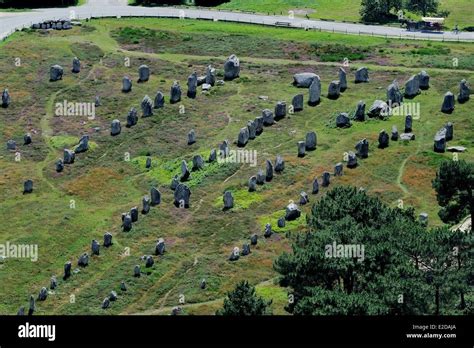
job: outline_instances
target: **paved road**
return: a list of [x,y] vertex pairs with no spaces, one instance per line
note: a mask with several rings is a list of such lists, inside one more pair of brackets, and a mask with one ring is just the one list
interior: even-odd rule
[[82,19],[93,17],[139,16],[152,17],[196,18],[216,20],[223,20],[246,23],[254,23],[274,26],[276,22],[287,22],[293,27],[314,29],[323,31],[338,32],[359,35],[369,35],[421,39],[456,41],[474,41],[474,33],[464,32],[457,34],[452,32],[436,33],[410,32],[402,28],[371,25],[309,20],[298,18],[291,19],[286,16],[271,16],[247,13],[234,12],[203,9],[181,9],[170,7],[146,8],[127,5],[127,0],[89,0],[87,4],[79,7],[48,9],[37,9],[29,12],[15,13],[0,13],[0,39],[4,38],[16,29],[46,20],[71,18]]

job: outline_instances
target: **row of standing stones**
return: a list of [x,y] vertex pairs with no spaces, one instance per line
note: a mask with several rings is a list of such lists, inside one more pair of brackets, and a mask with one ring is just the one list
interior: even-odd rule
[[[195,98],[197,85],[203,85],[203,91],[209,91],[213,85],[223,85],[225,81],[216,81],[216,73],[213,67],[208,65],[205,77],[198,77],[195,71],[188,79],[188,97]],[[74,150],[64,149],[64,158],[56,161],[56,171],[61,172],[64,168],[64,164],[73,164],[77,153],[86,152],[89,148],[89,137],[87,134],[82,136]],[[189,208],[191,191],[185,184],[173,182],[171,186],[174,192],[174,203],[176,207]],[[240,61],[235,55],[231,55],[224,65],[225,73],[224,80],[232,80],[239,77],[240,71]],[[142,200],[142,208],[141,213],[145,215],[149,213],[150,207],[159,205],[161,201],[161,193],[155,186],[150,189],[150,196],[144,196]],[[154,107],[149,97],[145,97],[142,103],[143,117],[148,117],[152,115],[152,108],[160,108],[164,106],[164,98],[162,93],[158,92]],[[131,231],[133,224],[138,221],[139,213],[137,206],[131,208],[129,212],[122,214],[122,228],[124,232]],[[60,65],[55,65],[50,68],[50,81],[57,81],[62,79],[64,71]],[[176,81],[171,88],[171,103],[179,102],[181,98],[181,91],[179,85]],[[150,70],[145,64],[139,67],[139,83],[148,81],[150,74]],[[118,299],[116,291],[112,291],[102,302],[102,309],[110,308],[110,303]],[[135,125],[138,120],[136,109],[132,108],[127,117],[127,128]],[[63,280],[68,279],[73,272],[77,273],[79,269],[72,270],[72,262],[68,261],[64,266]],[[155,255],[163,255],[165,251],[165,244],[164,239],[160,237],[155,247]],[[79,258],[77,264],[80,268],[88,266],[90,257],[88,253],[83,253]],[[193,160],[193,170],[203,169],[204,162],[201,156],[195,156]],[[94,239],[91,245],[91,255],[100,255],[100,244]],[[144,255],[141,259],[145,262],[145,268],[153,267],[154,260],[152,255]],[[79,73],[81,68],[80,61],[76,56],[73,60],[72,73]],[[28,314],[32,315],[36,310],[35,297],[30,294],[30,300]],[[128,77],[124,77],[122,91],[126,93],[131,90],[131,81]],[[37,298],[38,301],[45,301],[48,295],[47,287],[42,287]],[[10,103],[10,96],[6,88],[2,96],[2,106],[7,107]],[[112,243],[112,235],[108,231],[104,236],[103,247],[110,247]],[[24,182],[24,193],[31,193],[33,189],[33,183],[31,179]],[[189,177],[187,166],[183,160],[181,181],[186,181]],[[56,276],[52,276],[50,280],[50,290],[57,289],[58,284]],[[188,144],[193,144],[196,140],[195,131],[191,130],[188,135]],[[140,265],[135,265],[133,272],[134,277],[138,277],[142,274]],[[216,150],[212,150],[209,162],[217,160]],[[122,291],[128,290],[123,280],[119,286]],[[205,289],[207,280],[201,279],[200,288]],[[16,314],[21,315],[26,314],[23,305]],[[119,120],[113,120],[111,135],[119,135],[114,133],[114,124]],[[151,159],[148,157],[146,167],[151,168]],[[100,106],[100,98],[96,97],[95,105]],[[178,314],[179,308],[173,308],[172,314]],[[31,143],[31,136],[29,136],[29,143]],[[10,143],[9,149],[13,149]]]
[[[389,111],[391,106],[403,103],[403,97],[412,98],[419,94],[421,89],[429,89],[429,75],[423,71],[417,75],[412,76],[405,84],[405,91],[402,95],[396,80],[387,89],[387,102],[376,100],[367,114],[370,117],[378,117]],[[286,102],[280,100],[275,107],[275,113],[268,109],[262,110],[262,115],[240,130],[237,142],[238,147],[244,147],[249,139],[253,139],[263,131],[263,126],[270,126],[286,116]],[[320,103],[321,91],[321,81],[318,75],[311,73],[294,74],[294,86],[309,88],[309,98],[308,105],[315,106]],[[178,181],[185,181],[191,176],[184,160],[181,169],[181,177],[175,176],[170,187],[174,190],[174,206],[188,208],[191,192],[188,186]],[[196,98],[197,86],[202,86],[203,91],[208,91],[215,84],[222,85],[225,81],[216,81],[215,69],[208,65],[205,76],[199,76],[194,71],[188,78],[188,98]],[[266,174],[261,169],[257,175],[249,178],[249,192],[256,191],[256,186],[272,180],[274,172],[282,172],[284,168],[284,160],[278,155],[274,165],[267,159],[266,164]],[[64,149],[64,160],[57,160],[56,170],[61,172],[65,164],[74,163],[75,154],[87,151],[89,136],[84,134],[74,151]],[[339,80],[330,82],[328,90],[328,99],[338,99],[341,93],[347,89],[347,79],[345,69],[339,68]],[[356,153],[348,151],[347,168],[357,167],[357,157],[367,158],[369,147],[367,139],[363,139],[355,145]],[[436,134],[434,150],[438,152],[445,152],[445,142],[453,138],[453,126],[450,122]],[[153,116],[153,109],[164,107],[164,94],[158,91],[154,103],[146,95],[141,104],[144,117]],[[231,55],[224,65],[226,81],[239,77],[240,63],[236,55]],[[306,151],[316,150],[317,138],[316,132],[307,132],[306,141],[298,141],[298,156],[303,157]],[[278,227],[285,227],[285,221],[295,220],[302,214],[297,205],[292,202],[286,208],[285,217],[278,220]],[[142,213],[147,214],[151,206],[159,204],[161,200],[161,194],[156,188],[152,188],[150,198],[145,196],[142,202],[143,206]],[[122,214],[122,226],[124,231],[131,231],[133,222],[138,221],[138,207],[133,207],[129,213]],[[241,253],[238,247],[234,248],[229,260],[233,261],[250,253],[250,245],[256,245],[258,237],[255,233],[250,239],[250,244],[244,243]],[[454,110],[454,95],[449,91],[444,98],[441,112],[450,113]],[[466,80],[461,80],[458,102],[463,103],[469,100],[470,90]],[[170,104],[181,101],[181,88],[176,80],[171,87]],[[414,136],[411,132],[412,117],[408,115],[405,120],[405,132],[399,137],[404,140],[414,140]],[[355,76],[355,83],[369,82],[368,69],[364,67],[357,70]],[[63,70],[58,64],[50,68],[50,81],[62,80]],[[301,93],[292,99],[292,107],[294,112],[303,111],[304,97]],[[149,81],[150,70],[145,64],[139,67],[139,83]],[[365,120],[365,103],[361,100],[357,106],[354,119],[360,121]],[[341,113],[336,120],[337,127],[350,127],[350,119],[347,113]],[[232,209],[234,201],[231,191],[225,191],[223,197],[224,209]],[[136,109],[132,108],[127,116],[127,128],[137,124],[138,118]],[[389,136],[383,129],[379,135],[379,148],[388,147]],[[132,83],[130,77],[123,77],[122,90],[125,94],[131,91]],[[193,170],[201,170],[205,161],[198,155],[193,158]],[[2,107],[8,107],[11,101],[7,88],[2,95]],[[104,299],[102,307],[107,308],[117,297],[113,291],[110,296]],[[113,120],[111,134],[118,135],[121,129],[119,120]],[[329,186],[331,173],[323,172],[321,186],[325,187]],[[80,73],[80,60],[76,57],[73,61],[72,73]],[[32,193],[33,185],[32,180],[27,180],[24,185],[24,193]],[[79,258],[78,265],[87,266],[89,258],[87,252]],[[343,167],[342,163],[337,163],[334,169],[334,176],[342,176]],[[225,156],[229,148],[229,142],[225,141],[220,147],[220,154]],[[304,205],[309,202],[308,196],[303,190],[300,194],[300,204]],[[319,182],[317,177],[313,183],[312,194],[319,193]],[[146,262],[146,267],[151,267],[154,261],[151,255],[142,257]],[[268,238],[272,235],[271,224],[266,224],[264,236]],[[188,135],[188,145],[195,142],[195,133],[192,129]],[[398,129],[393,125],[391,140],[398,140]],[[98,243],[94,240],[92,244],[92,254],[98,254]],[[216,150],[212,149],[208,162],[216,160]],[[65,266],[65,280],[70,272],[70,261]],[[44,287],[37,298],[43,301],[46,297]],[[137,265],[134,270],[134,275],[139,276],[141,267]],[[25,144],[31,143],[31,135],[25,135]],[[426,222],[428,214],[422,213],[419,218]],[[100,106],[100,99],[96,96],[96,106]],[[147,158],[147,168],[151,167],[151,160]],[[125,288],[123,281],[120,288]],[[52,277],[51,284],[56,283]],[[203,279],[201,286],[206,283]]]

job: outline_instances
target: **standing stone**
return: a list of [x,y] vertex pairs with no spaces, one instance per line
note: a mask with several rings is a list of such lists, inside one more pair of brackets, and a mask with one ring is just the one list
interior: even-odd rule
[[122,80],[122,92],[127,93],[131,91],[132,89],[132,83],[131,79],[127,76],[124,76]]
[[340,92],[344,92],[347,88],[347,75],[345,70],[341,67],[340,66],[338,75],[340,87]]
[[405,128],[404,133],[408,133],[412,132],[412,129],[413,119],[411,115],[407,115],[405,119]]
[[285,168],[285,164],[283,158],[279,155],[277,155],[275,162],[275,172],[279,173],[283,172],[284,168]]
[[238,247],[234,247],[232,252],[229,258],[229,261],[237,261],[239,259],[240,255],[240,251]]
[[170,92],[170,103],[173,104],[177,103],[181,101],[181,88],[178,82],[176,81],[174,81]]
[[266,181],[269,182],[273,179],[274,171],[273,165],[270,160],[266,160]]
[[145,215],[149,213],[150,209],[151,200],[150,199],[148,196],[144,196],[142,200],[142,214],[144,214]]
[[263,116],[259,116],[255,118],[256,128],[256,134],[257,136],[261,134],[263,131],[264,122],[264,118]]
[[141,275],[141,270],[139,265],[135,265],[134,270],[134,277],[140,277]]
[[11,100],[8,89],[4,89],[2,93],[2,106],[3,108],[7,108],[9,105],[11,101]]
[[17,316],[24,316],[25,314],[25,307],[23,306],[21,306],[18,311],[17,314]]
[[460,84],[460,92],[458,96],[458,101],[459,103],[463,103],[469,100],[470,98],[470,88],[468,82],[464,79],[463,79]]
[[39,301],[45,301],[48,295],[48,292],[46,287],[42,287],[39,293],[38,298]]
[[80,153],[85,152],[89,149],[88,143],[89,139],[89,136],[87,135],[83,135],[80,139],[78,146],[74,149],[75,154],[76,153]]
[[138,82],[140,83],[148,81],[150,76],[150,70],[148,66],[146,65],[141,65],[138,70],[139,77]]
[[354,117],[355,120],[358,121],[365,121],[365,109],[366,105],[364,101],[363,102],[362,100],[358,102]]
[[161,194],[159,190],[157,188],[153,187],[152,187],[150,191],[151,202],[151,206],[155,206],[160,204],[161,202]]
[[129,128],[137,124],[138,120],[138,113],[137,111],[133,106],[128,113],[127,116],[127,122],[126,127]]
[[147,96],[146,94],[141,103],[142,115],[143,118],[149,117],[153,115],[153,103],[151,99],[148,95]]
[[29,316],[33,315],[34,311],[35,313],[36,308],[35,304],[35,300],[33,296],[34,295],[30,295],[29,305],[29,309],[28,314]]
[[122,227],[124,232],[127,232],[131,230],[132,228],[132,220],[130,214],[126,214],[122,216],[123,220]]
[[244,256],[246,256],[250,254],[251,253],[250,246],[249,244],[245,243],[244,243],[242,247],[242,251],[241,255]]
[[189,188],[185,185],[180,183],[176,188],[174,192],[174,203],[176,207],[189,208],[190,204],[190,198],[191,192]]
[[71,150],[67,149],[64,149],[63,155],[64,160],[64,164],[73,164],[75,160],[75,152]]
[[343,164],[339,162],[339,163],[336,164],[334,168],[334,176],[342,176],[343,174]]
[[112,246],[112,239],[113,237],[111,233],[107,232],[104,234],[103,241],[103,245],[104,247],[108,247]]
[[226,61],[224,65],[224,80],[232,80],[239,77],[240,75],[240,62],[237,56],[233,54],[226,60]]
[[246,147],[244,146],[248,143],[249,137],[249,132],[248,127],[243,127],[245,128],[241,128],[239,134],[237,144],[238,147]]
[[217,159],[217,151],[216,149],[212,149],[208,158],[208,162],[211,163],[215,162]]
[[202,76],[198,76],[197,82],[197,86],[202,86],[200,85],[206,84],[206,75]]
[[131,215],[132,222],[137,222],[138,220],[139,215],[138,210],[138,208],[137,207],[133,207],[132,209],[131,207],[130,213],[130,217]]
[[323,172],[322,177],[322,186],[324,187],[328,187],[330,184],[330,173],[328,172]]
[[446,150],[446,131],[445,129],[441,129],[443,130],[437,132],[434,138],[434,151],[438,153],[444,153]]
[[286,102],[284,101],[278,101],[275,107],[275,120],[279,120],[285,117],[286,115]]
[[53,65],[50,69],[50,81],[57,81],[62,79],[63,75],[63,69],[61,66],[57,65]]
[[79,258],[78,261],[78,266],[83,267],[89,266],[88,265],[89,259],[89,255],[87,253],[83,253]]
[[57,288],[57,280],[56,276],[52,276],[50,279],[50,289],[53,290]]
[[318,75],[315,77],[309,88],[309,98],[308,105],[311,106],[315,106],[319,104],[320,103],[321,89],[321,82]]
[[427,226],[428,224],[428,214],[425,212],[423,212],[419,214],[419,221],[422,226]]
[[270,126],[274,124],[274,118],[273,113],[272,111],[268,109],[264,109],[262,112],[263,121],[263,125],[266,126]]
[[389,145],[389,137],[388,133],[384,130],[382,130],[379,134],[378,140],[379,144],[378,147],[381,149],[387,148]]
[[126,285],[124,281],[121,281],[120,288],[122,291],[127,291],[127,289]]
[[81,69],[81,65],[80,60],[76,57],[74,57],[72,65],[72,72],[75,73],[79,73]]
[[234,199],[232,194],[233,193],[229,191],[225,191],[223,197],[224,209],[227,210],[233,208],[234,204]]
[[336,126],[339,128],[348,128],[352,125],[348,114],[346,113],[341,113],[337,116],[336,121]]
[[7,141],[7,150],[16,150],[16,143],[15,141],[11,139],[12,140]]
[[228,140],[224,140],[222,144],[219,145],[219,154],[221,158],[222,159],[226,158],[229,155],[230,149]]
[[117,293],[115,291],[111,291],[111,293],[109,295],[109,300],[112,301],[116,301],[117,299]]
[[420,90],[419,75],[414,75],[410,77],[410,79],[406,82],[405,87],[405,97],[409,98],[413,98],[419,94],[420,94]]
[[269,238],[272,234],[273,233],[272,231],[271,224],[267,223],[265,226],[264,232],[264,236],[265,238]]
[[91,254],[94,255],[99,255],[100,253],[100,244],[94,239],[91,244]]
[[194,129],[191,129],[188,134],[188,145],[191,145],[195,143],[196,141],[196,135]]
[[192,74],[188,76],[187,85],[188,88],[187,93],[187,97],[193,99],[196,97],[197,89],[197,74],[198,73],[194,72]]
[[174,191],[179,184],[180,182],[179,176],[177,175],[175,175],[172,179],[170,186],[170,189]]
[[444,128],[446,131],[446,141],[449,141],[453,139],[453,124],[450,122],[448,122],[444,127]]
[[152,267],[154,264],[154,260],[152,256],[151,255],[147,255],[149,256],[146,256],[145,261],[145,267],[148,268]]
[[181,174],[180,181],[185,182],[183,181],[187,181],[190,177],[190,173],[189,169],[185,160],[183,160],[181,164]]
[[369,75],[368,70],[366,67],[362,67],[358,69],[357,70],[355,74],[355,83],[362,83],[369,82]]
[[357,158],[355,153],[349,150],[348,155],[347,167],[351,169],[356,168],[358,164],[357,162]]
[[337,81],[333,81],[329,84],[328,91],[328,98],[334,100],[339,98],[341,90],[340,83],[340,82],[336,80]]
[[195,171],[202,170],[204,167],[204,161],[201,155],[195,155],[193,158],[193,165],[192,170]]
[[250,238],[251,245],[255,246],[256,244],[257,246],[258,240],[258,235],[256,234],[252,234]]
[[[208,65],[206,69],[206,75],[205,84],[207,84],[211,86],[214,86],[216,81],[215,70],[211,65]],[[196,81],[197,83],[197,80]]]
[[419,87],[421,90],[425,90],[429,89],[429,83],[430,77],[427,73],[426,71],[421,71],[418,75],[419,83]]
[[369,110],[367,114],[370,118],[383,118],[389,115],[390,113],[390,108],[388,104],[383,101],[379,100],[376,100],[372,105]]
[[312,151],[316,149],[317,145],[317,134],[313,131],[306,133],[305,144],[305,146],[307,151]]
[[34,192],[33,191],[33,181],[29,179],[24,182],[24,187],[23,194],[30,193]]
[[291,203],[286,207],[285,214],[285,220],[287,221],[291,221],[295,220],[301,216],[301,212],[298,207],[295,203]]
[[256,177],[257,179],[257,185],[264,185],[265,181],[265,175],[263,171],[264,170],[259,170]]
[[309,198],[306,192],[302,191],[300,194],[300,203],[301,205],[305,205],[305,204],[309,203]]
[[251,192],[255,192],[256,190],[257,184],[257,180],[256,176],[252,176],[249,180],[248,185],[248,191]]
[[392,127],[391,134],[391,140],[393,141],[397,141],[399,137],[399,135],[398,131],[397,126],[393,125]]
[[118,119],[114,119],[111,124],[111,135],[114,136],[119,135],[121,132],[121,124],[119,120]]
[[319,185],[318,178],[316,177],[313,182],[312,189],[312,194],[318,194],[319,192]]
[[200,287],[203,291],[206,287],[206,280],[204,279],[202,279],[200,283]]
[[294,96],[292,100],[293,111],[296,112],[302,111],[304,107],[304,98],[303,94],[298,94]]
[[104,299],[101,306],[102,309],[106,309],[110,307],[110,300],[108,297]]
[[94,103],[95,107],[100,107],[102,105],[101,102],[100,98],[99,96],[95,96],[95,100]]
[[65,280],[71,276],[71,271],[72,265],[71,261],[69,261],[65,263],[64,268],[64,272],[63,279]]
[[155,97],[154,104],[154,109],[164,108],[165,101],[163,93],[160,91],[158,91]]
[[165,240],[163,238],[159,238],[158,241],[157,243],[156,241],[155,251],[155,255],[159,255],[162,256],[165,254],[166,248]]
[[443,113],[450,114],[454,111],[455,107],[455,99],[453,93],[448,91],[445,95],[444,98],[441,110]]
[[355,147],[357,156],[363,158],[367,158],[368,156],[369,148],[369,144],[367,140],[368,139],[363,139],[357,143]]
[[298,151],[298,157],[303,157],[305,156],[306,144],[304,141],[300,141],[297,143]]
[[401,105],[401,104],[403,100],[403,96],[399,88],[397,81],[395,81],[387,87],[387,103],[392,107]]
[[256,138],[256,125],[255,121],[251,120],[247,122],[247,126],[249,134],[249,139],[253,139],[252,140]]
[[294,82],[293,80],[293,85],[300,88],[309,88],[314,79],[319,79],[318,75],[317,75],[313,73],[298,73],[293,76]]

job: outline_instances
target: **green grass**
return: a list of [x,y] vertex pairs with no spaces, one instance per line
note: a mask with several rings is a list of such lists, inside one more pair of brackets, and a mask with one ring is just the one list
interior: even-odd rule
[[[457,105],[454,114],[447,116],[439,112],[443,94],[449,89],[456,93],[460,79],[474,80],[474,44],[414,42],[224,23],[149,19],[95,20],[66,32],[17,32],[0,44],[0,70],[3,86],[10,89],[12,103],[8,109],[0,109],[0,118],[9,121],[0,123],[0,144],[14,137],[19,145],[23,160],[15,163],[14,154],[0,147],[0,219],[2,223],[0,242],[37,243],[40,255],[38,262],[8,259],[0,267],[0,314],[12,314],[55,275],[60,276],[65,261],[70,260],[75,264],[80,254],[89,250],[92,238],[101,241],[104,233],[109,230],[114,236],[114,245],[92,259],[90,265],[65,282],[43,303],[38,303],[38,314],[168,314],[183,293],[186,297],[185,314],[213,314],[226,294],[239,280],[248,279],[266,299],[273,299],[272,311],[283,315],[288,291],[268,281],[277,277],[271,265],[277,256],[290,249],[292,234],[304,233],[310,208],[328,189],[310,197],[310,204],[301,207],[302,217],[279,230],[276,223],[290,200],[298,201],[301,190],[310,193],[314,177],[332,169],[361,138],[368,137],[371,155],[355,170],[344,169],[345,176],[332,179],[331,187],[346,184],[365,187],[369,193],[392,205],[403,199],[406,206],[413,206],[417,213],[428,211],[430,226],[442,225],[437,215],[438,208],[431,181],[441,160],[451,158],[451,154],[435,154],[432,150],[432,136],[448,120],[455,124],[454,139],[449,145],[472,146],[473,125],[469,103]],[[349,87],[337,101],[330,101],[324,95],[320,105],[283,119],[248,144],[246,149],[258,151],[257,166],[206,164],[204,170],[191,173],[191,207],[185,211],[174,207],[170,181],[179,171],[182,159],[190,164],[194,155],[201,154],[204,158],[226,138],[233,144],[241,127],[280,100],[290,101],[295,94],[308,92],[291,86],[292,76],[297,71],[315,71],[321,76],[323,94],[327,92],[328,83],[336,78],[340,62],[327,61],[323,54],[344,55],[351,53],[363,54],[353,59],[348,70]],[[416,141],[405,144],[392,142],[384,151],[375,147],[379,130],[404,125],[401,116],[355,124],[349,130],[326,127],[332,115],[353,110],[360,99],[365,99],[368,108],[374,99],[385,99],[385,88],[396,78],[402,83],[423,68],[431,74],[431,88],[413,100],[420,103],[421,119],[414,122]],[[191,100],[185,97],[187,76],[195,69],[201,75],[210,62],[216,67],[218,76],[222,76],[224,59],[232,53],[238,53],[242,66],[241,78]],[[158,89],[167,95],[174,79],[179,79],[184,93],[181,103],[166,106],[149,118],[141,118],[133,129],[124,127],[127,113],[132,106],[138,109],[145,94],[153,98]],[[120,215],[134,206],[141,208],[141,201],[152,186],[158,186],[162,194],[162,203],[145,216],[141,215],[129,233],[122,232]],[[98,94],[102,102],[93,121],[81,116],[53,117],[55,102],[92,102]],[[285,172],[252,193],[247,192],[248,179],[279,154],[285,158]],[[54,162],[61,157],[63,148],[74,146],[84,133],[90,134],[91,151],[77,155],[76,162],[59,174],[54,171]],[[246,243],[253,232],[261,236],[266,222],[272,223],[275,236],[267,240],[261,238],[251,254],[234,263],[226,261],[233,247]],[[121,78],[129,74],[135,82],[140,64],[148,64],[153,72],[149,82],[134,85],[131,94],[121,94]],[[310,129],[318,132],[318,149],[301,158],[296,157],[296,144]],[[156,257],[154,266],[146,271],[140,256],[153,253],[157,238],[165,238],[168,252],[162,257]],[[130,288],[105,313],[99,306],[110,290],[117,290],[122,279]],[[354,85],[353,72],[363,64],[370,68],[371,80],[369,84]],[[51,64],[61,64],[65,71],[63,80],[54,83],[48,82],[48,69]],[[235,209],[222,212],[222,193],[227,190],[234,192]],[[116,118],[122,121],[122,133],[114,138],[109,135],[110,122]],[[70,74],[71,60],[76,55],[82,59],[83,68],[80,74]],[[23,180],[34,179],[34,193],[22,195]],[[23,65],[12,70],[10,57],[30,57]],[[33,145],[21,146],[23,134],[28,131],[33,134]],[[139,263],[146,274],[139,278],[132,278],[132,269]],[[187,133],[195,128],[197,144],[187,145]],[[153,157],[152,169],[145,170],[146,153]],[[459,68],[452,67],[451,56],[459,57]],[[459,157],[473,161],[472,151],[468,151]],[[200,290],[199,281],[207,278],[208,288]],[[270,96],[268,101],[258,99],[262,95]],[[70,303],[70,295],[75,295],[76,303]],[[130,68],[123,63],[130,58]]]

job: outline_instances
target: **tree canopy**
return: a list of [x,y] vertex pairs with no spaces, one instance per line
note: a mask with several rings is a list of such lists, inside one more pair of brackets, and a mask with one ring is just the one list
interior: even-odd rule
[[224,300],[223,308],[216,312],[217,315],[236,316],[258,316],[267,314],[267,307],[272,303],[267,301],[256,295],[254,287],[250,286],[247,281],[243,281],[238,283],[233,291],[229,292]]

